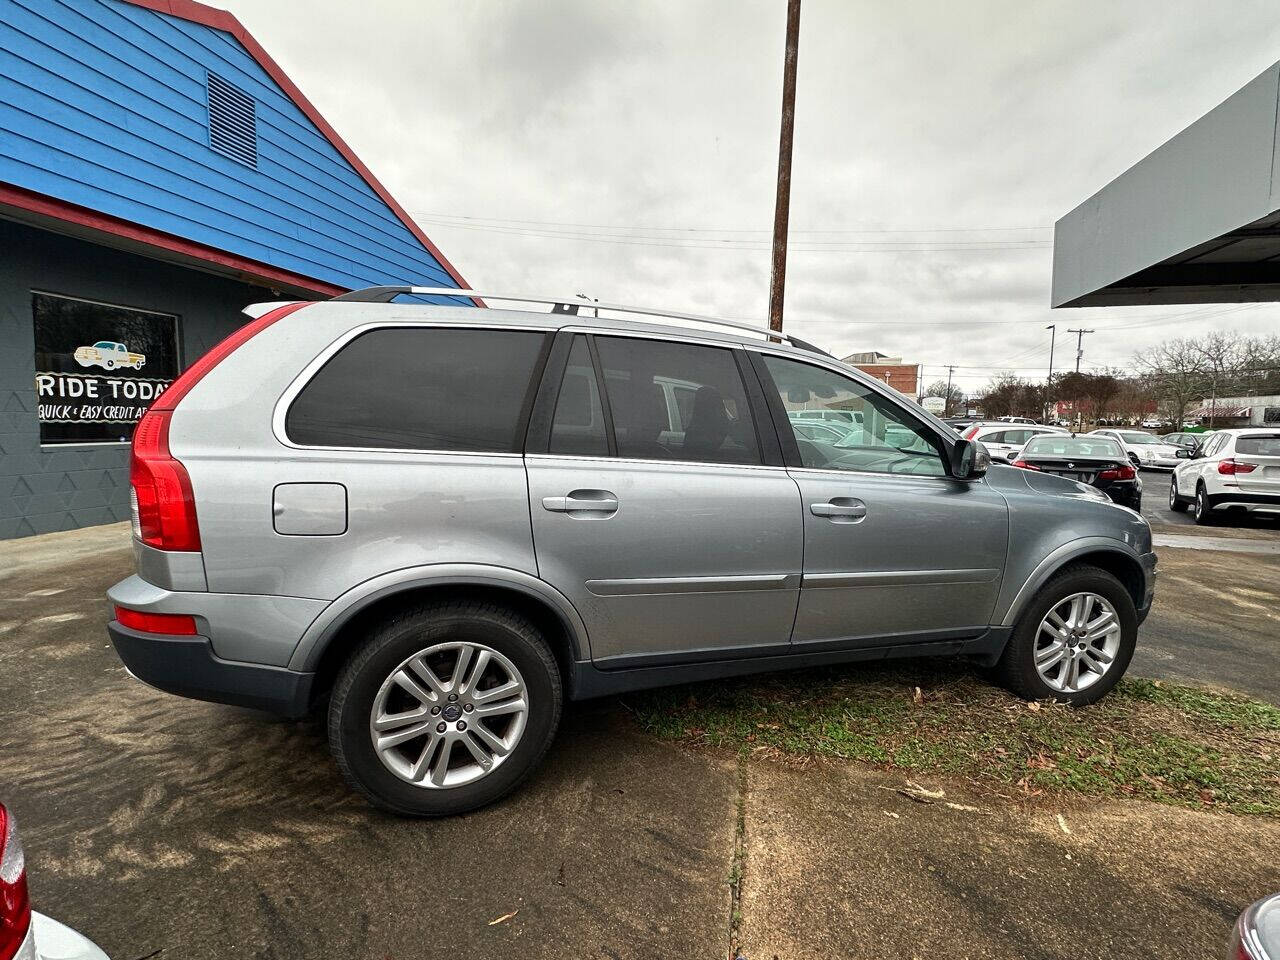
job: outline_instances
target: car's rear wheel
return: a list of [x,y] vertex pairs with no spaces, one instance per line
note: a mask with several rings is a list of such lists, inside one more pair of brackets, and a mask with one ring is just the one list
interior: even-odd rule
[[1016,625],[996,670],[1006,687],[1028,700],[1053,699],[1076,706],[1091,704],[1105,695],[1122,678],[1134,651],[1138,621],[1133,599],[1115,575],[1091,565],[1074,565],[1056,574],[1038,593]]
[[553,739],[561,711],[562,687],[558,666],[544,638],[527,620],[501,607],[477,602],[433,604],[405,611],[378,627],[341,670],[330,700],[327,724],[331,749],[345,778],[375,805],[395,813],[412,816],[441,816],[465,812],[495,801],[515,788],[539,763]]
[[1185,512],[1187,508],[1187,503],[1177,494],[1177,488],[1176,477],[1171,476],[1169,500],[1169,509],[1175,512]]
[[1193,517],[1197,525],[1210,525],[1213,521],[1213,509],[1209,501],[1207,491],[1202,483],[1197,488],[1194,502]]

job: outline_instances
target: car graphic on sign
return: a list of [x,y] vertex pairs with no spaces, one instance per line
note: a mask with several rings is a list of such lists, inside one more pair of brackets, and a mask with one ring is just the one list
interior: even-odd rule
[[139,370],[144,366],[146,358],[144,354],[130,352],[122,342],[100,341],[90,346],[80,346],[74,352],[74,359],[83,367],[99,366],[105,369],[110,370],[122,367],[127,367]]

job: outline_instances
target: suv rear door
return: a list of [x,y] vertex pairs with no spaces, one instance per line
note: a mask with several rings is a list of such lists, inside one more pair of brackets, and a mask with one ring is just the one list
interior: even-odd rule
[[[570,598],[588,626],[593,659],[625,666],[660,660],[713,658],[788,644],[796,609],[802,553],[799,491],[785,468],[771,424],[756,424],[748,389],[762,402],[758,381],[743,375],[742,353],[726,347],[661,338],[560,333],[532,415],[526,457],[538,574]],[[696,386],[691,402],[667,403],[666,385]]]
[[[889,395],[834,370],[790,357],[761,352],[752,354],[773,413],[786,459],[801,490],[804,528],[803,580],[793,642],[831,641],[854,645],[929,641],[976,634],[986,629],[996,601],[1005,560],[1009,525],[1007,503],[985,481],[963,482],[947,477],[943,458],[946,448],[934,430]],[[816,398],[833,407],[859,409],[865,414],[862,431],[833,446],[807,441],[792,432],[786,409]]]

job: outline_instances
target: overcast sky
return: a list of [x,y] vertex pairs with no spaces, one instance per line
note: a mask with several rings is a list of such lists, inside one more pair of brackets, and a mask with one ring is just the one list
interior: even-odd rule
[[[1052,223],[1280,58],[1280,6],[1273,0],[1040,0],[886,3],[875,0],[804,0],[799,60],[786,328],[837,353],[874,349],[924,364],[927,383],[955,364],[961,386],[977,389],[999,369],[1042,376],[1049,357],[1048,323],[1058,323],[1057,369],[1075,363],[1065,328],[1087,326],[1084,369],[1125,364],[1134,351],[1165,338],[1225,328],[1256,334],[1280,330],[1280,305],[1049,310]],[[583,292],[600,299],[755,319],[766,315],[785,16],[784,1],[498,0],[224,0],[476,288],[533,293]]]

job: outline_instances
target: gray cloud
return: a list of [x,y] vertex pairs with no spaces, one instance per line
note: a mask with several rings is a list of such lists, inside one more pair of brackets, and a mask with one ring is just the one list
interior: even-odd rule
[[[1214,316],[1219,307],[1049,311],[1049,248],[979,249],[958,242],[1050,238],[1053,221],[1263,70],[1280,55],[1280,20],[1271,1],[1125,0],[876,3],[805,0],[799,68],[792,218],[793,229],[883,231],[1034,227],[1026,232],[793,234],[799,248],[823,239],[847,242],[834,252],[793,252],[788,272],[788,328],[838,351],[876,349],[924,362],[929,379],[946,363],[963,364],[961,383],[977,387],[1005,362],[1031,373],[1048,362],[1047,324],[1096,327],[1085,346],[1086,364],[1119,365],[1144,345],[1222,325],[1254,334],[1276,330],[1280,309],[1265,304]],[[585,292],[602,298],[761,318],[766,308],[785,9],[781,2],[713,0],[478,2],[370,0],[356,10],[341,0],[225,0],[473,284],[491,289]],[[440,224],[439,214],[538,222],[489,231]],[[850,242],[919,240],[930,252],[858,251]],[[594,242],[538,234],[574,232],[610,234]],[[1057,365],[1073,363],[1074,347],[1059,336]],[[708,233],[651,229],[672,227],[753,231]],[[554,224],[601,224],[648,229],[608,230]]]

